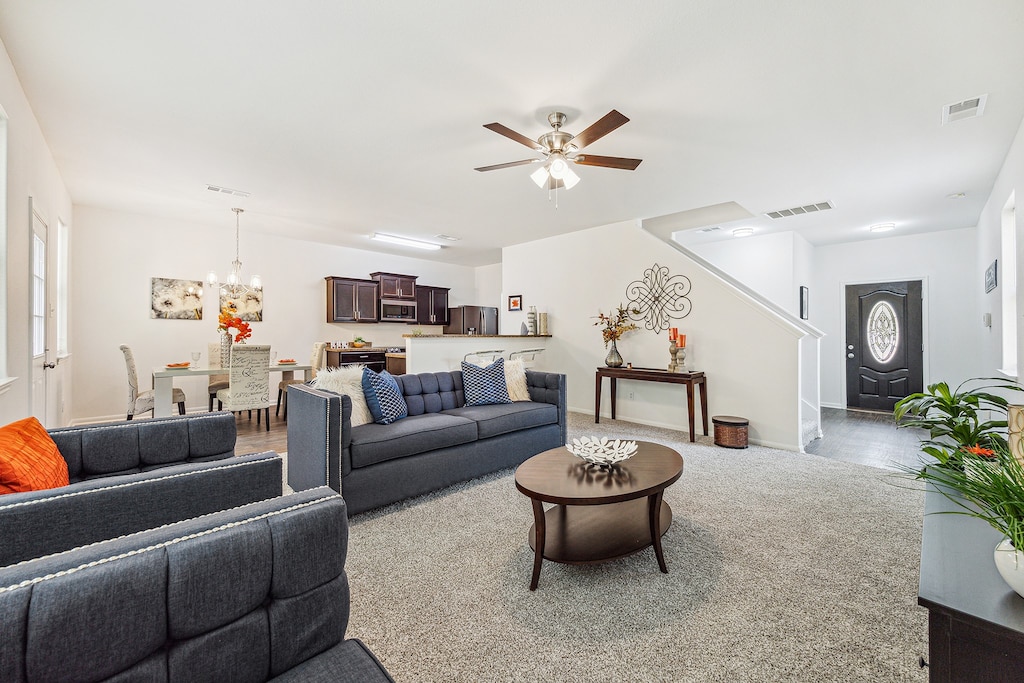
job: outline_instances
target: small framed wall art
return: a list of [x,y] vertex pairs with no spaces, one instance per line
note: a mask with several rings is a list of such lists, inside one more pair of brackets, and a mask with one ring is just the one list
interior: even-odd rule
[[809,289],[805,286],[800,286],[799,293],[800,318],[806,321],[809,317]]
[[508,311],[522,311],[522,295],[510,295],[508,298]]
[[990,292],[997,287],[997,264],[998,260],[994,260],[988,267],[985,272],[985,291],[986,293]]

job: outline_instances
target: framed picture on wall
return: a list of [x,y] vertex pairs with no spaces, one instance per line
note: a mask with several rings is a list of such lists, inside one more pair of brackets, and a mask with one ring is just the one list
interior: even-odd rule
[[800,318],[806,321],[809,317],[809,289],[805,286],[800,286],[799,290],[800,312]]
[[988,267],[985,272],[985,292],[987,293],[995,289],[998,283],[997,280],[997,264],[998,260],[994,260]]
[[510,295],[508,298],[508,311],[522,311],[522,295]]

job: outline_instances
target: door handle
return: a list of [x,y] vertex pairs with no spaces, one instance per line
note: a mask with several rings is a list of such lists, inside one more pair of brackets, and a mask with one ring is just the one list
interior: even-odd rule
[[43,368],[46,369],[53,369],[56,367],[56,363],[52,362],[48,363],[43,363]]

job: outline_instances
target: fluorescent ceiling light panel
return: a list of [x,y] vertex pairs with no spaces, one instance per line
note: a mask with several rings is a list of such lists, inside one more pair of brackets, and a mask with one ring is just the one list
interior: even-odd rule
[[374,240],[398,245],[428,250],[439,250],[443,247],[440,245],[413,239],[388,234],[378,233],[374,233],[370,238]]

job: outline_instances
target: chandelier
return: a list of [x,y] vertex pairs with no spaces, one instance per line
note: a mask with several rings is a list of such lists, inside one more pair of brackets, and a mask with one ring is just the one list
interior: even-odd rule
[[219,287],[221,295],[233,298],[239,298],[252,291],[262,291],[262,281],[258,275],[253,275],[248,286],[243,284],[241,274],[242,264],[239,257],[239,214],[245,211],[241,208],[231,208],[236,216],[236,257],[232,264],[232,268],[224,283],[219,283],[217,273],[211,269],[207,277],[207,283],[212,287]]

